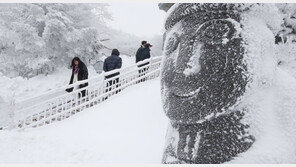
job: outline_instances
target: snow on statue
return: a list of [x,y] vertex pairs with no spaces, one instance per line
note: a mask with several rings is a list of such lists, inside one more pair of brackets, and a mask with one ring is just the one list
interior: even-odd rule
[[276,6],[272,4],[187,4],[175,4],[168,10],[168,17],[165,24],[166,31],[165,36],[164,54],[161,84],[164,109],[170,121],[163,158],[163,163],[296,163],[296,115],[294,111],[296,107],[296,84],[295,79],[277,67],[275,52],[274,36],[281,28],[282,19]]

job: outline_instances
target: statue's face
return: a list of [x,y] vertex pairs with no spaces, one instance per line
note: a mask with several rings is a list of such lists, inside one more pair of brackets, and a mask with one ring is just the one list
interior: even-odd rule
[[239,27],[239,23],[231,19],[219,19],[203,21],[189,18],[185,18],[169,29],[166,33],[166,38],[161,82],[162,86],[162,95],[165,111],[170,119],[182,123],[195,123],[201,121],[205,118],[214,116],[214,114],[223,112],[236,103],[238,98],[244,93],[247,80],[244,74],[246,70],[245,66],[242,62],[244,49],[242,45],[242,41],[237,30]]

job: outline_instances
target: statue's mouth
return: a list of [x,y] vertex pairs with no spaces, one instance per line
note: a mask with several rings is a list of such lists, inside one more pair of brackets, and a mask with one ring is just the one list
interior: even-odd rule
[[184,99],[189,99],[197,96],[200,91],[202,87],[199,87],[199,88],[195,90],[188,93],[183,93],[177,91],[172,93],[176,96],[176,97]]

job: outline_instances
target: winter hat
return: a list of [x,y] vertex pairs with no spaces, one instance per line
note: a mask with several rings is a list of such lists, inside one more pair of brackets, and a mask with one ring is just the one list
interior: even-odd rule
[[146,47],[152,47],[152,46],[149,42],[148,44],[147,42]]
[[113,49],[112,52],[111,56],[112,55],[114,55],[119,56],[120,54],[120,53],[117,49]]

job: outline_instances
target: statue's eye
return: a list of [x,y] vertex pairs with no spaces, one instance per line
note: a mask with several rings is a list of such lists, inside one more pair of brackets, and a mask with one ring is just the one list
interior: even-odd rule
[[235,35],[235,34],[237,31],[233,23],[236,21],[234,21],[232,22],[228,20],[222,19],[219,19],[215,20],[211,20],[207,22],[204,23],[198,30],[198,34],[200,34],[200,40],[205,43],[208,44],[212,45],[223,44],[227,44]]
[[180,42],[180,39],[178,34],[177,33],[173,33],[168,39],[166,42],[166,44],[165,51],[166,55],[170,54],[176,50]]

